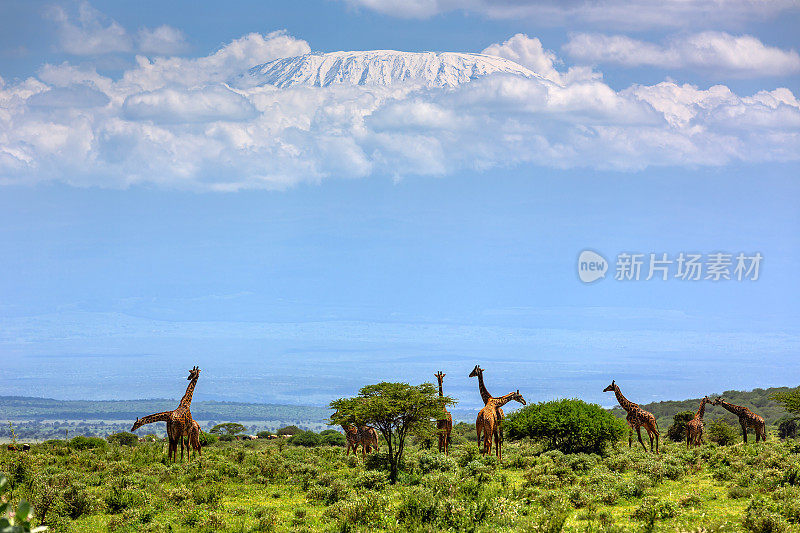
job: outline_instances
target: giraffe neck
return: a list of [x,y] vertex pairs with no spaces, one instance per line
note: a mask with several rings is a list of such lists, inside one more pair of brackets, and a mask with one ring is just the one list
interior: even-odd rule
[[151,423],[165,421],[163,422],[168,422],[173,411],[166,411],[163,412],[152,414],[139,419],[137,421],[134,425],[134,429],[132,431],[140,427]]
[[183,407],[187,407],[190,406],[192,400],[193,394],[198,378],[196,375],[190,382],[182,399],[179,405]]
[[438,386],[439,390],[439,396],[440,398],[443,397],[443,385],[441,380],[440,378]]
[[481,397],[485,404],[489,402],[492,397],[490,393],[487,390],[484,383],[483,378],[482,370],[478,372],[478,377],[479,389]]
[[727,402],[723,400],[720,403],[725,409],[734,414],[738,416],[744,414],[745,408]]
[[705,408],[706,403],[703,399],[699,408],[695,418],[703,419]]
[[620,388],[615,385],[614,389],[615,395],[620,406],[627,412],[629,412],[634,409],[638,405],[625,398],[621,392]]
[[496,398],[492,398],[491,400],[495,408],[499,408],[503,406],[513,399],[514,393],[509,393],[509,394]]

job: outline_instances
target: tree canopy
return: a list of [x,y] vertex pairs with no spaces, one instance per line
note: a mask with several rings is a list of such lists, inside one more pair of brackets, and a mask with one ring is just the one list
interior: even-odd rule
[[777,392],[771,395],[771,398],[783,405],[785,410],[795,415],[800,415],[800,387],[786,391]]
[[390,482],[395,484],[406,440],[409,434],[422,424],[431,424],[431,421],[442,417],[445,406],[455,404],[455,400],[447,396],[439,397],[437,388],[430,383],[425,383],[416,386],[403,383],[382,382],[377,384],[363,387],[358,396],[351,398],[341,398],[330,403],[330,407],[336,412],[330,417],[330,423],[338,425],[366,425],[375,428],[387,443],[390,468]]
[[234,435],[244,432],[247,428],[243,425],[238,423],[228,422],[230,423],[223,423],[215,425],[209,432],[213,434]]

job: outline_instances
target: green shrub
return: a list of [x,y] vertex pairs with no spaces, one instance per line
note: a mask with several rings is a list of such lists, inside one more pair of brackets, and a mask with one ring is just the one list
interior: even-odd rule
[[338,431],[334,430],[324,430],[319,434],[320,436],[321,444],[331,446],[345,446],[346,443],[346,439],[344,435]]
[[407,527],[420,526],[433,523],[437,519],[436,504],[436,499],[430,491],[421,487],[414,487],[404,493],[401,501],[396,510],[396,515],[399,523]]
[[4,475],[0,473],[0,527],[4,533],[33,533],[44,531],[46,527],[40,527],[32,528],[31,522],[34,516],[34,512],[29,503],[24,500],[20,500],[15,509],[8,501],[8,496],[5,494],[11,489],[9,479]]
[[798,417],[785,417],[778,421],[778,435],[780,439],[795,438],[798,436]]
[[120,445],[131,446],[138,444],[138,436],[132,433],[128,432],[120,432],[109,435],[106,439],[109,443],[115,443]]
[[92,448],[105,448],[107,443],[104,439],[97,437],[75,436],[70,442],[70,447],[77,450],[80,450]]
[[262,430],[257,433],[256,436],[261,439],[265,439],[272,435],[274,433],[268,430]]
[[387,497],[377,493],[368,492],[363,494],[350,495],[348,498],[340,500],[326,509],[323,515],[326,519],[334,521],[337,526],[335,530],[340,531],[360,530],[360,526],[371,526],[377,524],[384,515],[385,511],[390,505]]
[[645,522],[647,529],[652,531],[655,521],[665,519],[674,517],[676,513],[674,505],[668,501],[663,501],[653,497],[648,497],[643,499],[640,505],[633,511],[632,518],[639,521]]
[[686,440],[686,424],[694,418],[695,413],[691,411],[684,411],[673,415],[673,424],[668,428],[667,433],[669,439],[675,442],[681,442]]
[[456,469],[457,465],[456,461],[445,455],[437,453],[426,453],[428,452],[419,454],[417,460],[419,469],[422,474],[427,474],[431,472],[438,471],[444,472],[449,471],[453,471]]
[[216,435],[201,431],[199,435],[199,440],[201,447],[205,447],[215,443],[219,440],[219,437]]
[[761,496],[757,496],[752,498],[746,510],[743,525],[745,529],[754,533],[779,533],[785,531],[788,527],[788,523],[779,512],[775,503]]
[[296,434],[290,439],[290,443],[296,446],[313,447],[321,445],[321,440],[319,435],[311,431],[307,431]]
[[280,429],[277,431],[277,435],[281,436],[285,435],[289,435],[293,436],[299,434],[304,431],[298,427],[294,425],[290,425]]
[[375,471],[364,471],[357,476],[354,481],[354,487],[370,490],[380,490],[385,487],[388,482],[388,476],[385,472]]
[[85,514],[89,514],[95,506],[95,501],[88,490],[85,484],[80,482],[72,482],[63,492],[58,507],[59,514],[68,516],[74,520]]
[[705,434],[707,435],[709,440],[723,446],[731,445],[737,442],[739,438],[739,434],[734,427],[722,419],[715,419],[705,427]]
[[593,453],[603,453],[606,445],[620,439],[624,432],[625,424],[608,411],[598,405],[586,403],[576,399],[566,399],[529,405],[513,413],[506,421],[507,435],[512,439],[529,437],[542,443],[549,449],[570,453],[580,452]]

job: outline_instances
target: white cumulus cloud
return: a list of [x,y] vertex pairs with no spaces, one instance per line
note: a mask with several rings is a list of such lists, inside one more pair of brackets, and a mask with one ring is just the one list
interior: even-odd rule
[[188,48],[186,37],[182,31],[167,25],[163,25],[153,29],[142,28],[138,31],[137,38],[138,48],[142,53],[168,55],[184,53]]
[[85,1],[78,3],[76,14],[71,12],[61,5],[50,6],[46,12],[46,16],[55,23],[59,46],[66,53],[76,55],[99,55],[113,53],[128,53],[137,52],[158,55],[171,55],[185,52],[188,48],[186,37],[182,31],[167,25],[163,25],[156,28],[141,28],[134,36],[116,21],[98,10]]
[[460,170],[532,165],[545,167],[638,170],[653,166],[699,166],[800,159],[800,102],[788,88],[777,88],[742,97],[723,85],[704,88],[667,82],[652,85],[634,85],[619,92],[604,83],[598,73],[568,68],[537,39],[518,34],[483,51],[521,62],[542,76],[494,73],[451,87],[404,84],[372,85],[333,84],[323,87],[298,85],[282,89],[268,85],[239,87],[230,81],[250,67],[275,59],[309,52],[308,43],[282,32],[246,35],[203,57],[138,57],[136,65],[112,78],[84,65],[45,65],[34,78],[6,82],[0,88],[0,183],[33,183],[49,179],[81,186],[122,187],[139,184],[182,189],[228,191],[252,188],[281,188],[333,178],[363,178],[371,176],[448,175]]
[[610,35],[581,33],[572,35],[563,48],[571,57],[583,61],[631,66],[653,66],[665,68],[684,68],[710,70],[719,73],[747,77],[792,75],[800,71],[800,56],[796,51],[767,46],[755,37],[748,35],[736,36],[723,32],[708,31],[687,36],[675,37],[663,45],[638,40],[622,35]]

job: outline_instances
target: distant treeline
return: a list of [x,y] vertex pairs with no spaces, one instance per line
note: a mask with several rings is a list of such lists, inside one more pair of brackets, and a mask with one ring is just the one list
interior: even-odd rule
[[[152,413],[174,409],[178,405],[179,399],[122,400],[118,401],[91,401],[87,400],[69,401],[41,398],[13,396],[0,396],[0,419],[21,420],[134,420],[139,417]],[[318,423],[330,417],[330,410],[323,407],[205,401],[194,401],[191,408],[193,417],[198,420],[233,421],[292,421],[298,423]]]
[[[770,398],[772,394],[793,390],[788,387],[765,388],[758,388],[751,391],[741,391],[729,390],[720,394],[708,395],[712,399],[716,396],[722,396],[728,402],[746,407],[764,418],[767,425],[775,425],[781,419],[790,415],[781,405]],[[691,411],[696,412],[700,404],[700,398],[678,401],[664,401],[640,405],[652,413],[657,419],[660,427],[663,431],[672,424],[674,415],[683,411]],[[732,414],[718,406],[707,405],[704,418],[708,421],[721,418],[738,426],[738,419]],[[627,413],[617,406],[612,412],[623,419]]]

